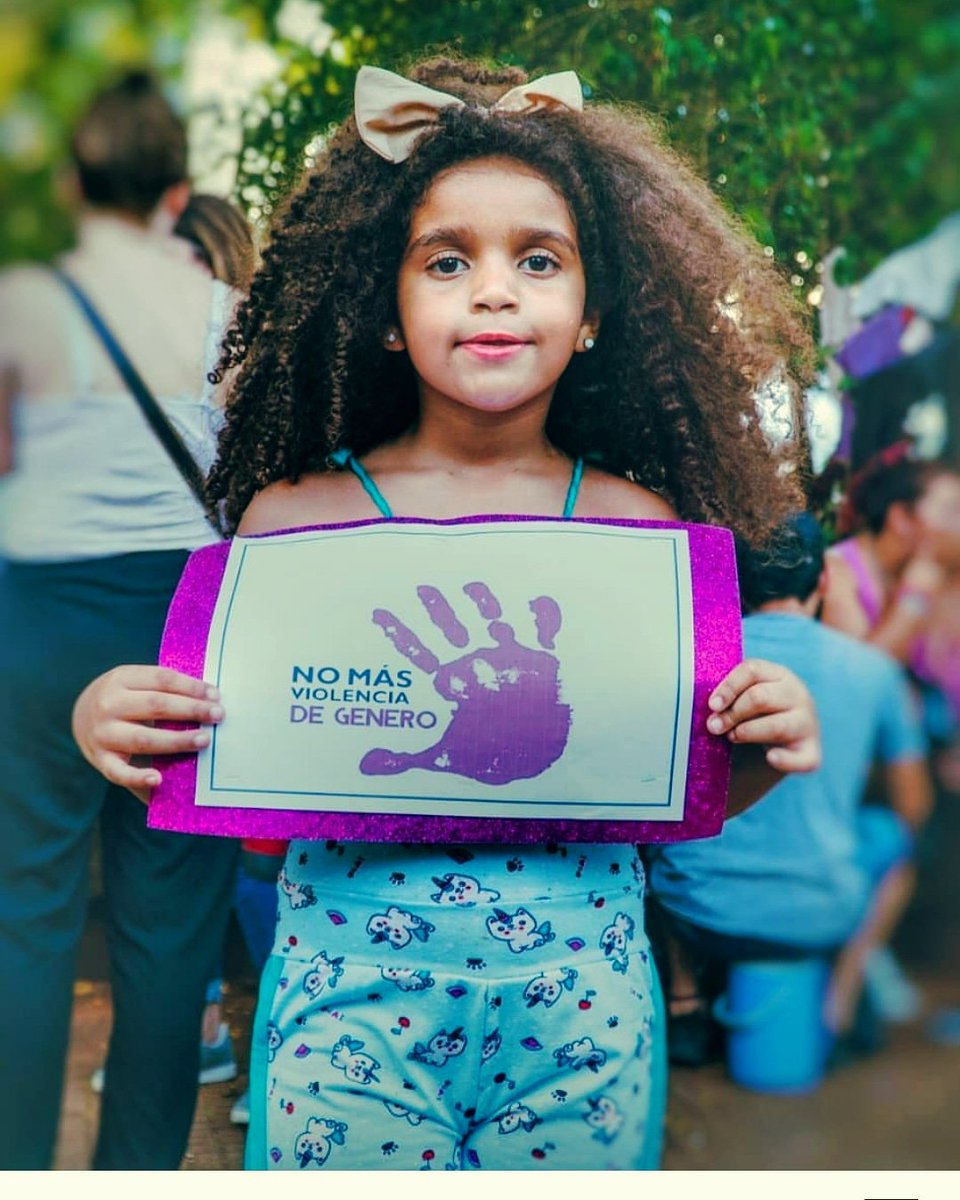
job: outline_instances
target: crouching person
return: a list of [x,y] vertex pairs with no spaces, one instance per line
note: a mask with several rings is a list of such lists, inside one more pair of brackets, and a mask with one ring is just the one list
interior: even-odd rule
[[[710,1014],[733,963],[823,957],[832,964],[823,1020],[845,1047],[866,1050],[879,1043],[878,1031],[860,1004],[865,968],[872,953],[886,944],[913,891],[913,837],[928,815],[933,798],[916,706],[900,666],[883,653],[821,624],[818,618],[827,581],[822,534],[813,516],[803,513],[788,521],[760,552],[738,543],[738,564],[743,605],[745,653],[786,664],[806,683],[815,700],[822,730],[823,762],[817,772],[787,777],[753,807],[727,823],[717,838],[650,848],[649,869],[664,972],[669,982],[669,1044],[671,1061],[696,1066],[720,1053],[722,1031]],[[862,800],[876,759],[883,763],[887,804],[866,806]]]

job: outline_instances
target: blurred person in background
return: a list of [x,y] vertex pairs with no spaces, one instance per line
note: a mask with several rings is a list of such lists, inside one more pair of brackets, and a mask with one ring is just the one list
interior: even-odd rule
[[[212,194],[193,192],[171,230],[188,257],[199,264],[214,277],[239,292],[246,292],[255,266],[256,250],[250,226],[242,212],[228,200]],[[209,981],[201,1026],[199,1084],[226,1082],[235,1078],[237,1071],[228,1027],[222,1018],[222,981],[219,977]],[[94,1091],[101,1094],[105,1080],[104,1067],[94,1070],[90,1083]]]
[[876,455],[852,480],[838,527],[846,536],[830,549],[831,572],[823,613],[825,623],[878,647],[909,667],[919,682],[948,701],[949,714],[936,706],[936,697],[927,697],[931,734],[946,740],[960,719],[960,556],[960,474],[943,463],[911,458],[909,441],[904,440]]
[[198,262],[206,268],[215,279],[221,280],[240,292],[247,292],[256,264],[256,248],[248,221],[238,207],[227,200],[213,194],[193,192],[172,229],[175,235],[187,242]]
[[[875,455],[852,479],[837,525],[842,539],[829,550],[830,572],[823,614],[823,622],[878,647],[907,667],[920,696],[937,781],[948,791],[960,791],[960,502],[960,474],[946,463],[915,458],[910,440],[904,438]],[[890,1020],[910,1020],[920,1014],[923,998],[889,949],[871,958],[869,973],[875,999]]]
[[[193,193],[174,227],[174,233],[189,244],[196,259],[216,278],[243,292],[248,289],[256,263],[256,249],[249,224],[239,209],[229,201],[211,194]],[[246,839],[242,842],[233,905],[251,964],[259,976],[269,956],[277,919],[277,880],[286,849],[286,842],[257,839]],[[222,1019],[220,979],[209,983],[201,1031],[201,1083],[231,1078],[236,1070],[231,1057],[232,1074],[218,1060],[205,1075],[204,1068],[205,1048],[220,1045],[228,1034]],[[230,1111],[231,1124],[249,1125],[249,1088],[235,1099]]]
[[41,1169],[51,1165],[60,1108],[77,946],[84,928],[92,837],[99,818],[114,1013],[94,1167],[124,1169],[176,1169],[186,1146],[196,1101],[200,1024],[207,982],[217,971],[235,878],[236,843],[147,830],[145,808],[126,790],[109,786],[85,764],[69,732],[72,701],[90,679],[120,662],[155,660],[168,602],[190,550],[217,539],[202,505],[139,407],[94,324],[105,326],[134,366],[202,477],[212,456],[220,414],[207,378],[234,300],[231,290],[186,255],[172,231],[188,200],[186,130],[153,78],[134,71],[97,95],[77,125],[71,147],[80,211],[77,247],[57,264],[96,312],[92,318],[64,278],[45,266],[14,267],[0,275],[0,368],[17,383],[12,402],[10,468],[0,484],[0,556],[8,564],[0,579],[0,753],[0,1168]]
[[[718,1053],[721,1031],[710,1015],[710,1002],[723,990],[729,965],[742,961],[829,958],[833,965],[825,1012],[826,1025],[854,1050],[874,1049],[880,1038],[875,1023],[865,1018],[853,1032],[867,961],[889,939],[913,891],[911,853],[914,836],[929,816],[932,794],[918,712],[901,668],[883,653],[821,624],[817,618],[829,583],[822,533],[813,515],[804,512],[782,527],[764,548],[754,550],[738,539],[737,556],[744,617],[744,653],[786,663],[808,685],[817,706],[823,739],[823,764],[817,772],[785,778],[752,808],[726,823],[719,837],[649,848],[651,892],[658,912],[669,994],[668,1041],[673,1062],[696,1066]],[[875,756],[884,763],[888,806],[865,806],[861,803]]]

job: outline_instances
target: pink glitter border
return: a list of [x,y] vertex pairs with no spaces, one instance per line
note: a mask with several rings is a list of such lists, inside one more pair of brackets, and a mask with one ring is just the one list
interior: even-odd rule
[[[684,529],[688,535],[691,566],[694,631],[694,692],[684,820],[679,822],[464,817],[199,807],[195,805],[196,755],[177,756],[156,761],[164,779],[149,806],[148,825],[154,828],[223,836],[286,839],[296,838],[429,843],[666,842],[713,836],[721,831],[730,770],[729,743],[706,732],[707,700],[714,687],[742,658],[740,610],[732,535],[728,530],[696,524],[600,518],[572,518],[576,523],[644,528]],[[200,549],[191,555],[169,609],[160,651],[160,664],[202,678],[207,638],[229,551],[227,542]],[[569,525],[571,518],[493,515],[437,521],[410,518],[376,519],[307,527],[328,530],[409,523],[444,526],[509,521],[514,522],[555,520]]]

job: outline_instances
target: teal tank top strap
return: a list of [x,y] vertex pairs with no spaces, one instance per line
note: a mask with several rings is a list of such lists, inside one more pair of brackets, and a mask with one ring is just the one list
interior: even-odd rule
[[341,468],[345,466],[353,472],[378,510],[384,518],[393,519],[393,514],[391,508],[373,480],[349,449],[342,448],[332,452],[329,456],[329,462]]
[[577,457],[574,464],[562,514],[563,518],[572,518],[581,485],[584,468],[584,462],[582,457]]
[[[330,453],[329,461],[340,468],[347,467],[353,472],[381,514],[384,518],[393,519],[393,513],[388,503],[373,480],[349,449],[342,448]],[[563,518],[572,518],[578,497],[584,469],[583,459],[579,456],[574,463],[562,513]]]

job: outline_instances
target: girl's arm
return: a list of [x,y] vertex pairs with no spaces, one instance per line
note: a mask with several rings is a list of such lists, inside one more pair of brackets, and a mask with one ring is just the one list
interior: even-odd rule
[[217,689],[203,681],[166,668],[154,666],[122,665],[98,677],[79,695],[73,710],[72,733],[85,758],[109,781],[129,789],[146,803],[151,789],[161,783],[160,773],[151,765],[137,764],[134,760],[140,756],[167,755],[195,752],[209,743],[210,733],[203,729],[170,730],[154,728],[152,722],[163,721],[208,725],[220,722],[224,714]]
[[706,726],[713,735],[725,735],[734,746],[731,781],[726,812],[728,818],[750,807],[778,782],[784,774],[812,772],[821,765],[821,747],[818,722],[812,696],[800,679],[785,667],[759,659],[747,659],[734,668],[714,691],[708,701],[712,711]]

